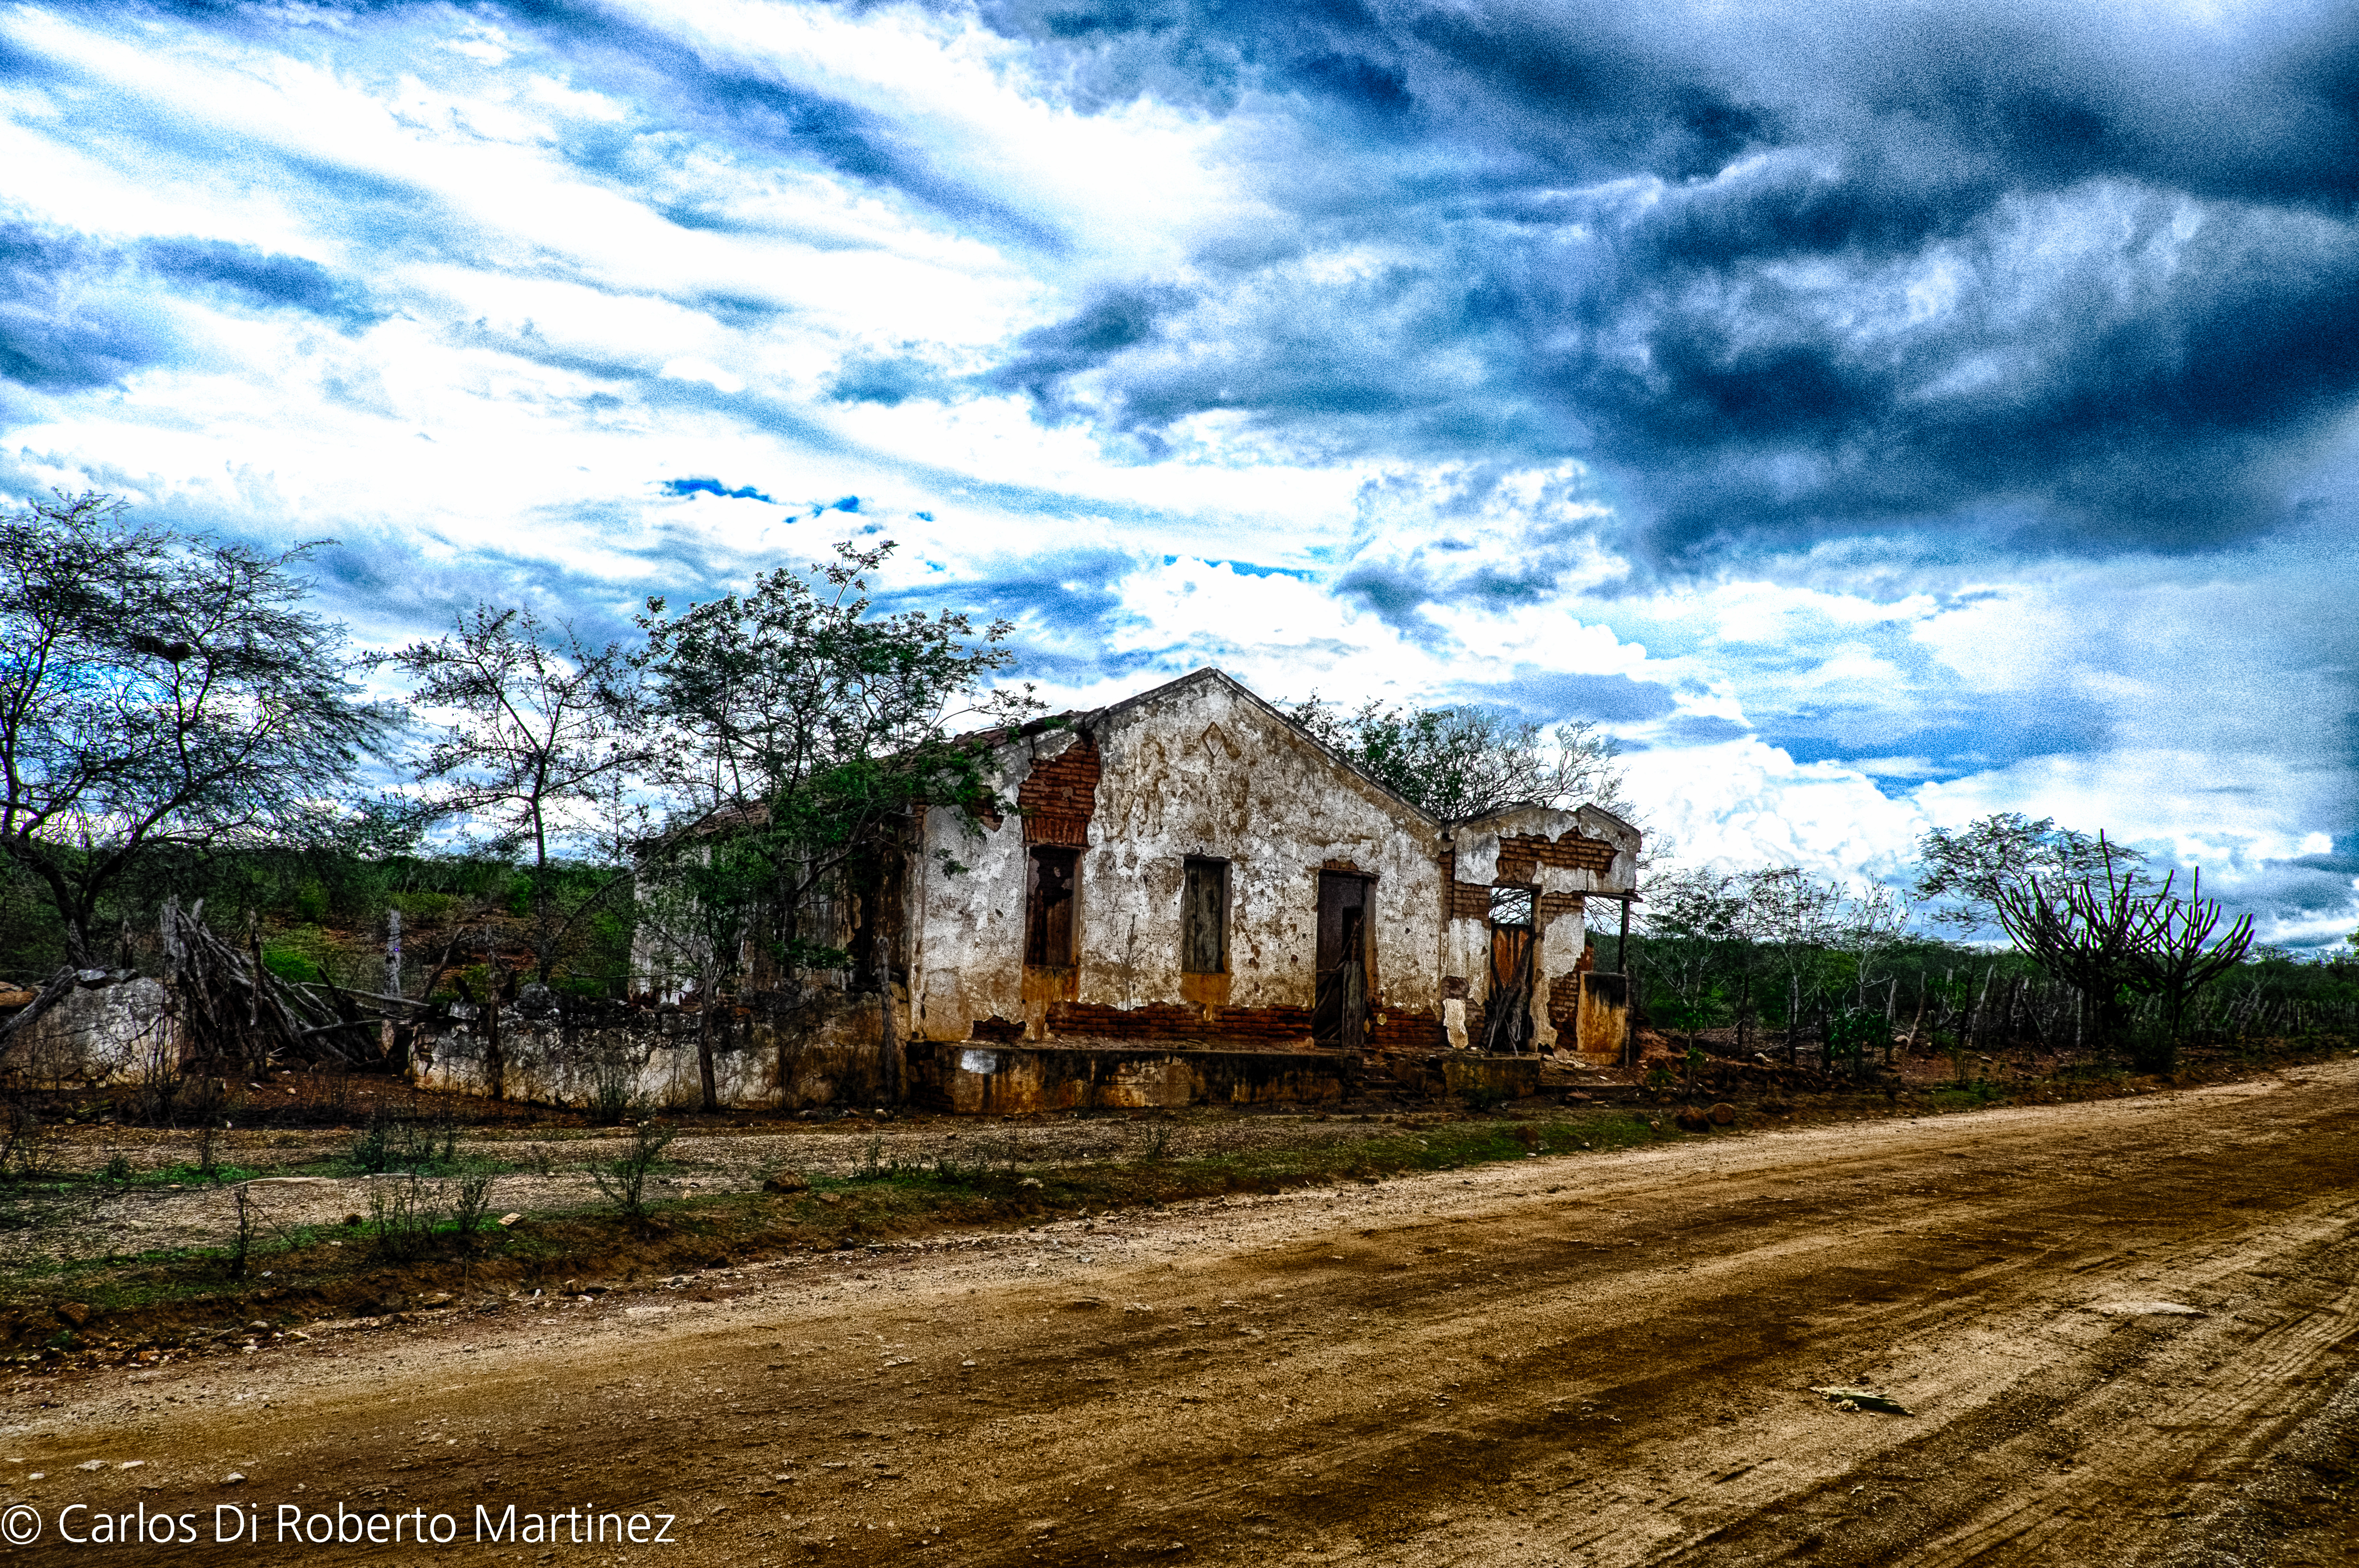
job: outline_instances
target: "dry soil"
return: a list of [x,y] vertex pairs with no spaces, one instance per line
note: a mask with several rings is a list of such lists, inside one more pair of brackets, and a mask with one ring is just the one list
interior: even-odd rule
[[[240,1357],[0,1389],[0,1506],[35,1509],[43,1538],[1,1554],[18,1562],[718,1563],[1517,1564],[1756,1563],[2310,1564],[2359,1561],[2359,1061],[2344,1059],[2246,1084],[2102,1102],[1774,1132],[1063,1222],[1031,1230],[716,1272],[585,1301],[518,1303],[272,1341]],[[198,1544],[75,1547],[58,1540],[58,1513],[81,1502],[67,1528],[90,1535],[93,1513],[189,1515]],[[400,1524],[403,1543],[301,1548],[277,1538],[281,1509],[326,1529],[341,1509]],[[1870,1385],[1911,1413],[1843,1408],[1813,1387]],[[254,1518],[263,1540],[213,1546],[218,1519]],[[615,1546],[635,1514],[671,1543]],[[448,1515],[451,1544],[408,1542]],[[514,1539],[476,1538],[515,1507]],[[516,1539],[554,1512],[556,1541]]]

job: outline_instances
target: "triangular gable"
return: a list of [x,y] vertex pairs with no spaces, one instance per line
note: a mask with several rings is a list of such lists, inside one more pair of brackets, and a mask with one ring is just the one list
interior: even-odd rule
[[1291,741],[1312,752],[1332,766],[1364,782],[1388,804],[1421,823],[1440,827],[1442,820],[1296,725],[1283,711],[1219,667],[1207,665],[1173,680],[1101,708],[1073,717],[1073,728],[1086,730],[1136,708],[1158,704],[1205,684],[1219,684],[1266,715]]

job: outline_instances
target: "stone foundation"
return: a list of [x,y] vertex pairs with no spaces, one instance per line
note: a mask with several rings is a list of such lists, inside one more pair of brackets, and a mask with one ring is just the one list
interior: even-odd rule
[[1358,1058],[1342,1053],[1160,1049],[1150,1047],[1049,1045],[993,1042],[958,1043],[914,1042],[908,1048],[910,1099],[923,1108],[963,1114],[1016,1114],[1054,1109],[1177,1108],[1198,1104],[1332,1104],[1344,1099],[1358,1070]]

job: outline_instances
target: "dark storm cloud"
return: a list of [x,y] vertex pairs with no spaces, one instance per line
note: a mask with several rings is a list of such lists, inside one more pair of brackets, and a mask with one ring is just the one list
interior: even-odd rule
[[[1586,459],[1611,477],[1658,556],[1684,561],[1842,534],[1940,527],[2021,548],[2210,547],[2273,525],[2285,512],[2288,474],[2358,397],[2359,17],[2326,7],[2209,26],[2100,10],[1954,6],[1874,12],[1819,5],[1701,16],[1604,6],[1036,3],[989,8],[994,24],[1067,59],[1071,79],[1101,103],[1145,92],[1297,121],[1302,166],[1272,175],[1271,197],[1294,208],[1294,254],[1366,245],[1419,257],[1305,286],[1282,261],[1223,267],[1210,252],[1190,297],[1142,279],[1020,342],[996,376],[1061,417],[1081,407],[1136,434],[1212,408],[1237,411],[1307,447],[1428,459],[1454,450]],[[1341,124],[1322,105],[1341,99],[1365,111]]]
[[175,343],[168,324],[123,287],[127,270],[119,253],[78,235],[54,233],[11,222],[0,225],[0,375],[35,391],[62,393],[107,384],[168,356]]
[[171,282],[211,292],[260,308],[293,308],[357,328],[382,319],[383,313],[371,308],[359,287],[309,259],[265,253],[255,248],[219,241],[168,239],[146,242],[139,251],[150,271]]
[[38,392],[69,393],[112,384],[135,372],[178,357],[180,339],[155,297],[171,292],[246,309],[302,311],[350,329],[375,319],[358,287],[310,260],[212,241],[180,238],[149,240],[127,248],[82,235],[18,223],[0,223],[0,377]]

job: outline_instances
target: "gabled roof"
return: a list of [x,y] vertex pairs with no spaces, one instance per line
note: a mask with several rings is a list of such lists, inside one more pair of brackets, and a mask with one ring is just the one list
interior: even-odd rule
[[1435,826],[1444,826],[1443,820],[1306,731],[1274,705],[1217,666],[1206,665],[1166,683],[1098,708],[1061,714],[1027,723],[1010,741],[1036,734],[1054,726],[1086,731],[1138,708],[1156,705],[1200,687],[1217,684],[1262,710],[1299,743],[1313,750],[1335,766],[1363,781],[1405,812]]
[[1576,806],[1550,806],[1539,802],[1517,802],[1470,816],[1447,820],[1415,802],[1294,722],[1284,711],[1217,666],[1206,665],[1169,681],[1095,709],[1065,711],[1030,720],[1012,731],[999,731],[997,744],[1007,744],[1057,730],[1088,730],[1136,709],[1155,705],[1205,685],[1218,684],[1272,717],[1299,743],[1317,752],[1335,766],[1353,775],[1407,812],[1446,831],[1523,807],[1572,813],[1586,810],[1598,812],[1630,832],[1637,832],[1636,827],[1607,808],[1587,801]]

